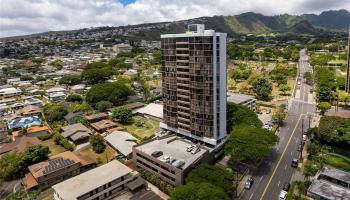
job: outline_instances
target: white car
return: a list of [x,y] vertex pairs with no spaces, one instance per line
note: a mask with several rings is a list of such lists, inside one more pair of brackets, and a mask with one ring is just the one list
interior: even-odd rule
[[300,85],[301,85],[301,82],[299,80],[297,84]]
[[287,195],[289,193],[283,190],[280,192],[279,199],[280,200],[286,200],[287,199]]
[[307,137],[308,136],[304,135],[301,137],[303,138],[303,142],[305,142],[307,138]]

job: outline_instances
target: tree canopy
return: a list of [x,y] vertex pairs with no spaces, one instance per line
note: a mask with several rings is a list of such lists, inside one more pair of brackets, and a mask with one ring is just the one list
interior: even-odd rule
[[113,119],[114,118],[118,120],[122,123],[129,123],[132,119],[132,111],[131,109],[124,106],[119,106],[121,107],[114,108],[112,112]]
[[102,136],[98,134],[96,135],[92,135],[89,140],[91,145],[93,149],[96,153],[100,153],[104,152],[104,151],[106,147],[105,143],[104,145],[104,140]]
[[76,75],[72,74],[70,75],[66,75],[62,77],[59,81],[59,84],[74,85],[80,84],[82,82],[81,77],[80,75]]
[[51,123],[57,121],[63,120],[65,115],[69,112],[62,106],[56,103],[49,103],[44,106],[43,112],[47,121]]
[[270,97],[272,90],[272,83],[267,78],[263,77],[259,77],[252,82],[253,91],[256,93],[257,97],[258,98],[264,100],[268,100]]
[[231,132],[224,148],[225,154],[231,155],[235,160],[245,162],[253,161],[258,161],[262,159],[270,152],[270,148],[278,142],[278,137],[272,132],[266,129],[245,125],[238,125],[240,126],[235,126]]
[[130,85],[124,81],[115,81],[117,82],[107,83],[102,83],[94,85],[91,88],[87,93],[86,98],[86,100],[89,104],[94,105],[99,102],[102,101],[108,101],[114,104],[115,105],[120,105],[126,100],[128,96],[133,94],[133,91]]
[[107,64],[103,62],[92,62],[87,65],[86,69],[82,72],[82,79],[92,84],[95,84],[103,82],[111,77],[114,73],[110,65]]

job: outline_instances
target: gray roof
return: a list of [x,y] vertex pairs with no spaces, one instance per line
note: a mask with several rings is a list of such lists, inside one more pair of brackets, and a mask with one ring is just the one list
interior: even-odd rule
[[318,172],[316,176],[319,177],[321,175],[327,176],[347,183],[350,184],[350,173],[348,172],[343,171],[335,168],[329,167],[324,167],[323,169]]
[[148,155],[152,155],[153,152],[158,151],[162,151],[164,155],[157,158],[163,162],[166,162],[162,159],[166,156],[170,156],[176,159],[177,160],[182,160],[186,162],[182,168],[182,169],[186,169],[188,167],[192,164],[197,162],[208,150],[205,148],[200,147],[199,151],[197,153],[193,154],[189,152],[186,151],[188,146],[193,145],[191,142],[177,137],[177,136],[167,136],[163,137],[157,138],[154,139],[139,145],[135,147],[134,148]]
[[82,117],[83,116],[83,112],[79,112],[73,113],[72,112],[68,113],[65,117],[64,116],[65,120],[69,120],[73,118],[78,116]]
[[81,123],[78,123],[74,124],[62,127],[63,133],[62,131],[61,135],[66,138],[69,137],[74,141],[81,138],[85,137],[89,137],[92,132],[91,131],[91,130],[86,127],[82,124]]
[[308,192],[322,197],[327,199],[334,200],[340,199],[343,200],[350,200],[350,190],[346,188],[333,184],[323,180],[314,180],[308,189]]
[[62,199],[69,200],[74,200],[78,197],[105,184],[128,174],[132,172],[132,170],[118,161],[114,160],[106,164],[83,173],[79,175],[64,181],[53,186],[52,187],[59,195]]
[[239,93],[235,94],[231,94],[227,97],[227,101],[232,102],[237,104],[241,104],[246,102],[248,101],[255,100],[255,97],[248,95],[242,94],[238,94]]
[[128,133],[127,132],[119,131],[115,131],[105,137],[105,139],[111,146],[117,150],[122,154],[125,156],[127,156],[132,153],[132,147],[136,144],[137,139]]

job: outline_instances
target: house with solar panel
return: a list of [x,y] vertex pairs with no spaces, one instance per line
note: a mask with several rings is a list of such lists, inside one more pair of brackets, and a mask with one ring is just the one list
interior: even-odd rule
[[26,190],[47,188],[52,186],[67,179],[89,170],[95,167],[96,163],[91,158],[83,156],[77,153],[74,153],[70,151],[67,151],[62,153],[51,156],[48,160],[29,166],[28,169],[29,173],[27,173],[22,181],[23,186]]

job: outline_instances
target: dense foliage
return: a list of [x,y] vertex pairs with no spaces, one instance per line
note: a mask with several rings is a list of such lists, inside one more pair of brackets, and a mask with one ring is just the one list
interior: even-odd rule
[[239,125],[241,126],[236,126],[230,134],[225,146],[225,154],[231,155],[235,160],[245,162],[253,161],[258,161],[262,159],[270,152],[270,148],[278,142],[278,137],[272,132],[266,129],[260,128],[244,125]]
[[319,67],[317,68],[316,69],[316,74],[315,78],[317,85],[317,86],[316,90],[318,99],[320,102],[324,101],[328,102],[334,99],[334,95],[337,87],[337,84],[335,80],[335,73],[332,69],[324,67]]
[[115,105],[120,105],[127,100],[128,96],[133,94],[133,91],[130,85],[124,81],[115,81],[117,82],[108,83],[104,83],[93,85],[89,91],[88,91],[86,96],[86,100],[90,105],[94,105],[99,102],[102,101],[108,101],[114,104]]
[[73,75],[66,75],[62,77],[59,81],[59,84],[64,85],[62,84],[69,85],[76,85],[81,83],[82,82],[81,77],[80,75],[76,75],[72,74]]
[[253,90],[256,94],[258,99],[265,100],[269,100],[272,90],[272,84],[269,80],[268,78],[263,77],[259,77],[253,81],[252,84]]
[[64,118],[64,117],[68,112],[64,107],[56,103],[49,103],[45,105],[43,110],[46,120],[51,123],[57,121],[63,120]]
[[110,78],[114,73],[110,65],[107,64],[102,62],[91,62],[93,63],[89,63],[84,71],[83,70],[82,76],[83,80],[84,80],[92,84],[95,84],[103,82]]
[[231,196],[234,189],[233,182],[233,175],[231,171],[225,170],[216,166],[206,165],[208,164],[202,164],[195,169],[191,171],[186,179],[186,184],[182,186],[177,187],[170,195],[170,199],[175,200],[185,200],[194,199],[192,200],[201,199],[230,199]]
[[66,101],[69,102],[82,102],[83,101],[83,97],[80,95],[76,94],[72,94],[68,96],[67,95]]
[[26,171],[28,166],[39,162],[48,159],[48,155],[50,152],[49,148],[45,146],[39,145],[35,145],[28,147],[25,151],[17,153],[16,152],[7,154],[1,157],[0,158],[0,179],[6,180],[10,180],[18,178],[23,177]]
[[114,119],[116,119],[122,123],[129,123],[132,119],[132,111],[131,109],[124,106],[119,106],[121,107],[114,108],[112,112],[112,115]]
[[98,135],[93,135],[91,136],[89,141],[93,149],[96,153],[103,153],[106,147],[106,145],[104,143],[104,139],[101,135],[97,134]]
[[100,112],[104,112],[108,110],[106,109],[112,108],[113,104],[111,102],[107,101],[101,101],[96,104],[96,109],[100,111]]

